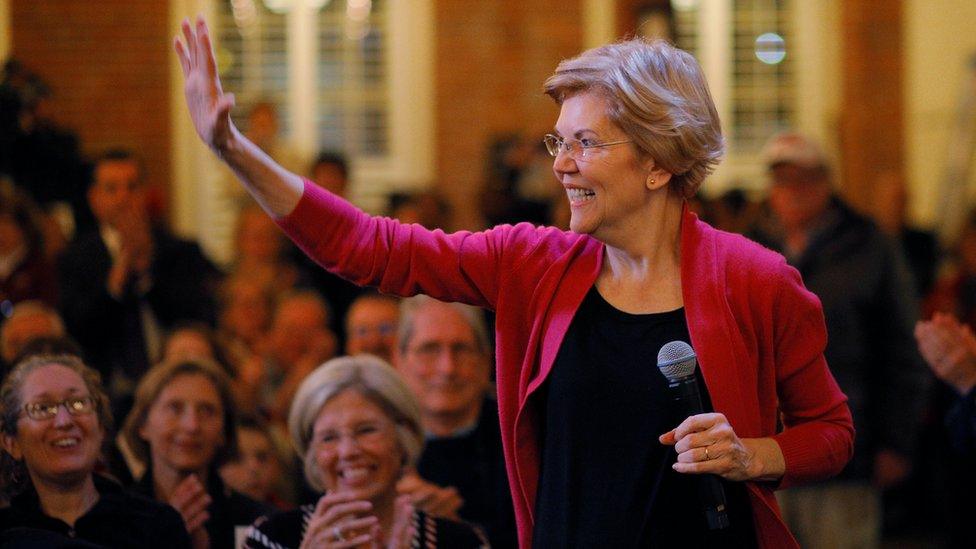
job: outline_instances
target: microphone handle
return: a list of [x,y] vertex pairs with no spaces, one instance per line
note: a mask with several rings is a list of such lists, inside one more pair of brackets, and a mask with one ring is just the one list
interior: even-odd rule
[[[703,507],[708,528],[712,530],[724,529],[729,527],[729,520],[726,507],[726,499],[724,489],[718,476],[711,474],[699,475],[698,484],[699,499]],[[670,383],[669,387],[672,392],[679,409],[687,417],[703,413],[704,411],[696,376],[689,377]]]

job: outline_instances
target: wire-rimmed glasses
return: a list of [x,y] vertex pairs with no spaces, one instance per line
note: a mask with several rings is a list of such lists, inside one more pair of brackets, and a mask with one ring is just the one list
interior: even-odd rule
[[35,421],[42,421],[54,418],[57,414],[59,408],[63,406],[71,416],[87,415],[94,411],[94,399],[88,395],[83,397],[70,397],[57,402],[34,402],[25,404],[23,408],[26,416]]
[[543,141],[549,154],[554,157],[557,157],[560,151],[564,151],[575,161],[586,160],[591,157],[597,151],[610,146],[632,142],[632,140],[622,140],[602,143],[596,142],[591,139],[585,139],[581,140],[573,138],[569,138],[565,139],[552,134],[545,134]]

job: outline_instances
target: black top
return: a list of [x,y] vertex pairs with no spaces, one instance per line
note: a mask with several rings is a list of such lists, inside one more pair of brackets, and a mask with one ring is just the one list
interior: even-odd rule
[[[207,491],[212,500],[207,510],[210,516],[205,525],[212,549],[233,549],[235,545],[235,533],[237,528],[245,529],[261,516],[271,513],[272,509],[225,486],[216,471],[211,471],[208,476]],[[150,463],[144,476],[132,486],[132,490],[147,497],[156,497],[151,464]]]
[[190,547],[190,539],[180,515],[171,507],[125,491],[117,484],[96,474],[93,479],[100,498],[89,511],[77,519],[73,527],[58,519],[47,516],[41,508],[37,493],[31,488],[14,498],[8,508],[0,509],[0,539],[3,547],[85,547],[89,545],[74,543],[80,540],[100,546],[116,548],[137,548],[141,549]]
[[[248,531],[244,547],[251,549],[290,549],[299,547],[315,508],[315,504],[307,504],[297,509],[277,513],[269,517],[261,517]],[[438,547],[454,549],[471,549],[488,547],[487,542],[479,531],[464,523],[433,518],[416,510],[412,518],[416,534],[409,547],[428,548]]]
[[[671,467],[677,458],[673,448],[658,443],[658,436],[677,426],[684,419],[675,409],[666,380],[657,367],[656,358],[661,346],[674,340],[690,341],[683,309],[662,313],[633,315],[618,310],[605,301],[594,287],[587,295],[572,321],[538,401],[545,418],[541,435],[542,460],[535,512],[533,547],[755,547],[750,505],[743,484],[723,482],[732,527],[718,534],[708,532],[697,494],[698,476],[678,474]],[[704,384],[697,372],[705,410],[712,410]]]
[[428,438],[417,465],[417,471],[421,477],[438,485],[455,487],[465,502],[458,513],[462,519],[480,525],[486,532],[492,547],[498,549],[513,548],[517,546],[517,541],[512,500],[506,473],[501,443],[497,404],[493,399],[485,398],[478,422],[470,431],[447,437]]

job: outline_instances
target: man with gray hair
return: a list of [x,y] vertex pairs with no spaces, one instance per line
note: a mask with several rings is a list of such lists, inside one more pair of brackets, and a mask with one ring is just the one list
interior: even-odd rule
[[422,423],[426,433],[426,444],[416,469],[422,478],[440,485],[455,487],[464,501],[458,516],[484,527],[493,547],[516,547],[514,516],[502,451],[497,406],[491,395],[491,347],[482,313],[476,308],[456,303],[446,303],[424,296],[417,296],[402,301],[395,365],[420,401]]

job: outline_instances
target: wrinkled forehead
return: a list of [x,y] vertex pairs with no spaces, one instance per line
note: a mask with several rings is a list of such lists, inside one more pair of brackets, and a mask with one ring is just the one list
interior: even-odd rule
[[59,364],[47,364],[35,368],[26,375],[20,389],[21,402],[31,402],[43,399],[58,399],[76,395],[88,395],[88,388],[80,375],[72,369]]
[[607,134],[621,131],[609,116],[610,104],[605,95],[594,91],[582,91],[566,97],[560,107],[560,112],[554,128],[558,135],[564,138],[576,138],[588,131],[598,134]]

